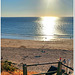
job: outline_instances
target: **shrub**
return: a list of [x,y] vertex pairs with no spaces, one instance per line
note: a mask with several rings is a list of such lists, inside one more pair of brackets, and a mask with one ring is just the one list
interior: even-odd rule
[[5,70],[6,71],[13,71],[17,69],[17,68],[12,65],[12,62],[6,61],[2,62],[1,63],[1,72]]

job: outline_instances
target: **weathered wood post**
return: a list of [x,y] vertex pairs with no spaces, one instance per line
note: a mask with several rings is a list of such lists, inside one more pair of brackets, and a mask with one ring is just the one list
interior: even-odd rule
[[25,64],[23,64],[23,75],[27,75],[27,65]]
[[62,75],[62,63],[60,62],[58,62],[57,74],[58,75]]

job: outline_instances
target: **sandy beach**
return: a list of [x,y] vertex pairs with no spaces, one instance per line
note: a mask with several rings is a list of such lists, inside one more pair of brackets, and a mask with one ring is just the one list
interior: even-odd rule
[[[66,60],[69,59],[71,60],[71,67],[73,67],[73,40],[71,39],[61,39],[49,41],[38,41],[28,40],[24,40],[8,39],[1,39],[1,56],[4,58],[1,60],[5,60],[12,61],[14,65],[21,69],[22,69],[22,65],[25,64],[29,64],[44,63],[53,62],[57,62],[60,57],[61,57],[63,61],[64,57]],[[32,70],[33,70],[41,72],[42,71],[44,72],[48,70],[50,66],[51,65],[47,65],[43,66],[37,66],[37,68],[35,67],[31,67],[27,69]]]

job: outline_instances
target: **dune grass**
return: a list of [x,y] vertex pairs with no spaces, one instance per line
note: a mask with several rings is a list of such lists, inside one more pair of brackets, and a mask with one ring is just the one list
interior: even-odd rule
[[[23,70],[21,70],[14,66],[12,62],[5,60],[7,61],[1,61],[1,75],[23,75]],[[28,75],[36,74],[38,72],[27,72]]]

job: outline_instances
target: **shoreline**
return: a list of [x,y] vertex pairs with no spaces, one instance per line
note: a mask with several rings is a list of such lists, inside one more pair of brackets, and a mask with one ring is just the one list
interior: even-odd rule
[[39,41],[31,40],[27,40],[19,39],[21,40],[17,39],[1,39],[1,47],[19,47],[32,48],[38,48],[36,49],[40,48],[44,48],[55,49],[62,49],[69,50],[73,50],[73,39],[54,39],[50,41]]

